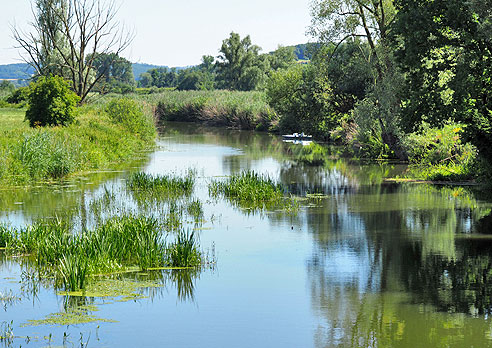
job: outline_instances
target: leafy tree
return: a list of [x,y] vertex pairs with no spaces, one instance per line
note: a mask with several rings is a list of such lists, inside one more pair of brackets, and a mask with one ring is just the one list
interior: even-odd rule
[[199,66],[199,69],[202,71],[207,72],[212,74],[215,73],[215,58],[212,56],[208,55],[204,55],[203,57],[202,55],[202,62]]
[[155,86],[154,85],[154,81],[151,73],[147,72],[145,72],[140,75],[140,79],[138,83],[139,87],[145,87],[143,88]]
[[440,126],[444,120],[450,119],[466,125],[465,137],[477,146],[482,156],[492,159],[492,80],[490,76],[492,69],[492,38],[491,34],[492,18],[492,1],[429,0],[424,2],[415,0],[396,0],[398,15],[394,27],[394,32],[398,60],[407,77],[404,110],[404,126],[407,131],[416,130],[423,120],[434,126]]
[[10,81],[4,80],[0,82],[0,97],[3,97],[10,94],[15,90],[15,85]]
[[339,121],[335,112],[336,98],[329,82],[325,75],[319,73],[316,66],[312,65],[305,66],[301,65],[294,65],[287,69],[282,69],[272,73],[266,84],[266,91],[268,102],[280,116],[280,127],[283,131],[292,132],[303,132],[312,134],[318,137],[329,138],[329,133],[336,125]]
[[295,49],[294,47],[289,47],[279,46],[276,51],[275,51],[269,55],[269,64],[271,69],[275,70],[288,68],[290,65],[294,64],[296,60]]
[[107,91],[111,91],[116,89],[120,89],[125,86],[131,89],[134,87],[135,83],[133,72],[132,63],[126,59],[114,53],[108,54],[103,53],[95,55],[94,63],[94,67],[98,74],[104,75],[96,89],[102,92]]
[[312,24],[310,28],[310,34],[317,38],[323,43],[336,43],[335,52],[340,44],[349,39],[363,38],[367,40],[370,48],[372,61],[378,73],[378,77],[382,78],[388,63],[385,58],[378,49],[377,45],[386,45],[391,27],[396,11],[392,0],[314,0],[312,4]]
[[[346,40],[362,43],[367,42],[368,53],[365,58],[367,66],[373,70],[374,82],[369,93],[364,101],[357,105],[354,114],[359,126],[359,135],[370,133],[377,138],[388,148],[388,152],[402,158],[406,157],[401,147],[399,124],[399,111],[400,103],[399,94],[390,91],[394,88],[397,93],[402,76],[394,66],[393,53],[389,46],[389,39],[396,11],[392,0],[314,0],[312,7],[313,20],[310,29],[311,34],[326,45],[335,45],[332,51],[333,56]],[[364,46],[360,50],[364,52]]]
[[62,77],[54,76],[46,77],[42,76],[36,82],[31,84],[28,98],[29,106],[26,112],[26,120],[28,120],[31,127],[42,126],[55,126],[60,125],[64,126],[68,125],[74,121],[74,117],[75,107],[80,99],[75,93],[71,91],[67,82]]
[[218,58],[217,67],[217,78],[219,83],[219,87],[226,89],[246,91],[255,89],[260,83],[264,77],[264,73],[266,69],[266,60],[259,57],[260,47],[252,44],[249,34],[243,40],[238,33],[231,32],[230,37],[223,41]]

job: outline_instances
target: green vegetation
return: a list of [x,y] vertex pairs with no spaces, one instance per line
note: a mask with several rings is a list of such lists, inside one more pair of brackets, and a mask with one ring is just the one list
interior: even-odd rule
[[35,224],[19,230],[1,228],[2,242],[1,247],[6,247],[6,253],[13,255],[28,255],[29,259],[33,261],[41,274],[54,275],[57,284],[69,291],[84,289],[87,285],[88,277],[92,275],[112,273],[136,266],[143,270],[162,267],[199,267],[204,260],[199,250],[193,233],[179,232],[175,242],[167,246],[165,240],[165,235],[156,219],[139,216],[129,215],[110,219],[94,230],[84,232],[80,234],[73,234],[68,224],[58,220],[41,222]]
[[441,129],[431,128],[428,124],[424,123],[421,130],[408,136],[406,145],[409,150],[409,158],[412,165],[410,172],[410,176],[439,181],[447,180],[456,181],[466,180],[476,175],[475,169],[476,158],[477,152],[475,147],[468,143],[463,144],[461,134],[465,131],[463,125],[448,122]]
[[42,76],[36,82],[31,84],[28,96],[28,108],[26,112],[26,120],[28,120],[31,127],[57,126],[66,126],[72,123],[75,118],[75,107],[80,99],[75,93],[70,90],[68,84],[63,78],[55,76],[46,77]]
[[177,198],[181,196],[189,196],[193,191],[195,180],[195,174],[193,171],[189,171],[187,175],[183,177],[180,177],[171,175],[155,176],[141,172],[134,173],[127,179],[127,187],[134,192],[141,192],[155,196]]
[[126,128],[130,133],[143,138],[155,138],[156,132],[154,125],[153,115],[139,103],[129,98],[121,98],[119,99],[111,100],[106,107],[105,110],[112,122],[116,124],[119,124]]
[[176,241],[167,247],[166,253],[168,258],[167,262],[169,266],[178,268],[181,267],[199,267],[203,262],[203,257],[198,248],[196,240],[195,233],[191,232],[179,231],[176,238]]
[[251,171],[246,171],[231,176],[225,181],[214,181],[209,184],[209,192],[212,197],[218,197],[222,196],[230,200],[243,208],[256,208],[271,207],[279,204],[284,198],[284,189],[281,184],[276,183],[267,176],[264,176]]
[[275,112],[267,104],[265,98],[265,94],[261,92],[200,91],[169,91],[162,94],[154,95],[149,98],[158,103],[156,111],[157,117],[161,120],[188,122],[202,122],[209,125],[216,126],[224,126],[242,129],[268,130],[274,128],[277,120]]
[[[134,158],[137,153],[151,146],[156,132],[154,124],[149,121],[142,121],[137,117],[144,117],[148,120],[148,112],[144,114],[140,113],[127,116],[123,114],[118,117],[121,122],[110,119],[104,110],[104,105],[92,105],[79,108],[77,122],[67,127],[57,127],[29,129],[23,121],[23,111],[13,109],[0,109],[0,182],[4,185],[28,185],[37,181],[58,179],[81,172],[110,167],[127,160]],[[129,127],[138,127],[140,133],[129,132]],[[122,108],[121,113],[129,111]],[[115,119],[119,116],[113,114]]]

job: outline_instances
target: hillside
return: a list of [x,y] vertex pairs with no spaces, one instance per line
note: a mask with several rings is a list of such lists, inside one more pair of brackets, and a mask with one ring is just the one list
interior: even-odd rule
[[[12,80],[27,79],[35,73],[34,69],[25,63],[20,63],[16,64],[0,65],[0,80]],[[164,67],[165,66],[151,65],[152,64],[133,63],[133,69],[134,75],[136,80],[138,80],[141,74],[151,69],[156,68]]]
[[34,69],[25,63],[18,63],[16,64],[0,65],[0,80],[4,79],[13,80],[23,79],[27,79],[34,73]]

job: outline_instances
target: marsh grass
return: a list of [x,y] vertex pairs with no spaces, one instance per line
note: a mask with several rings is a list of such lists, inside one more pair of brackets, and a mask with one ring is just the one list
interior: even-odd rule
[[153,198],[177,198],[185,196],[189,196],[192,194],[195,183],[195,173],[190,170],[185,176],[165,175],[159,175],[155,176],[141,172],[134,173],[127,179],[127,188],[132,192],[140,194],[138,198],[143,199],[147,196]]
[[222,196],[228,199],[243,208],[249,208],[253,209],[260,208],[271,208],[282,205],[284,198],[284,187],[277,183],[267,176],[261,175],[252,171],[245,171],[238,174],[233,175],[224,181],[212,181],[209,185],[209,194],[214,198]]
[[275,112],[268,104],[264,92],[244,92],[217,90],[215,91],[168,91],[147,97],[151,104],[157,105],[156,111],[156,115],[160,120],[188,122],[198,122],[213,126],[223,126],[240,129],[251,130],[272,130],[277,126],[278,118]]
[[19,230],[8,230],[7,235],[11,236],[11,241],[6,244],[8,253],[15,255],[24,255],[33,261],[40,274],[47,276],[54,276],[57,285],[71,291],[86,288],[88,276],[114,273],[137,266],[142,270],[167,266],[174,267],[187,267],[199,265],[202,260],[202,252],[199,251],[195,235],[177,231],[177,239],[169,247],[166,242],[166,235],[157,219],[141,216],[127,215],[109,219],[96,229],[73,234],[68,223],[58,220],[43,221]]
[[198,267],[202,264],[202,260],[203,256],[198,247],[197,242],[194,231],[186,231],[182,230],[177,233],[175,242],[171,243],[168,247],[166,252],[168,259],[168,264],[172,267]]

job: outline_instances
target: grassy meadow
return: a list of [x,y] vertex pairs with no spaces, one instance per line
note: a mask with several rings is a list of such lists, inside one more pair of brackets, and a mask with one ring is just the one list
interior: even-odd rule
[[[106,105],[102,104],[78,107],[76,121],[68,127],[56,127],[30,128],[27,122],[24,122],[25,110],[19,109],[0,109],[0,184],[9,186],[14,185],[25,186],[41,181],[53,181],[72,175],[97,170],[111,168],[118,164],[136,157],[141,152],[153,145],[156,132],[152,113],[142,107],[141,113],[130,115],[129,120],[123,109],[122,116],[115,121],[106,110]],[[145,122],[135,122],[137,118],[145,119]],[[138,129],[135,124],[139,125]]]

